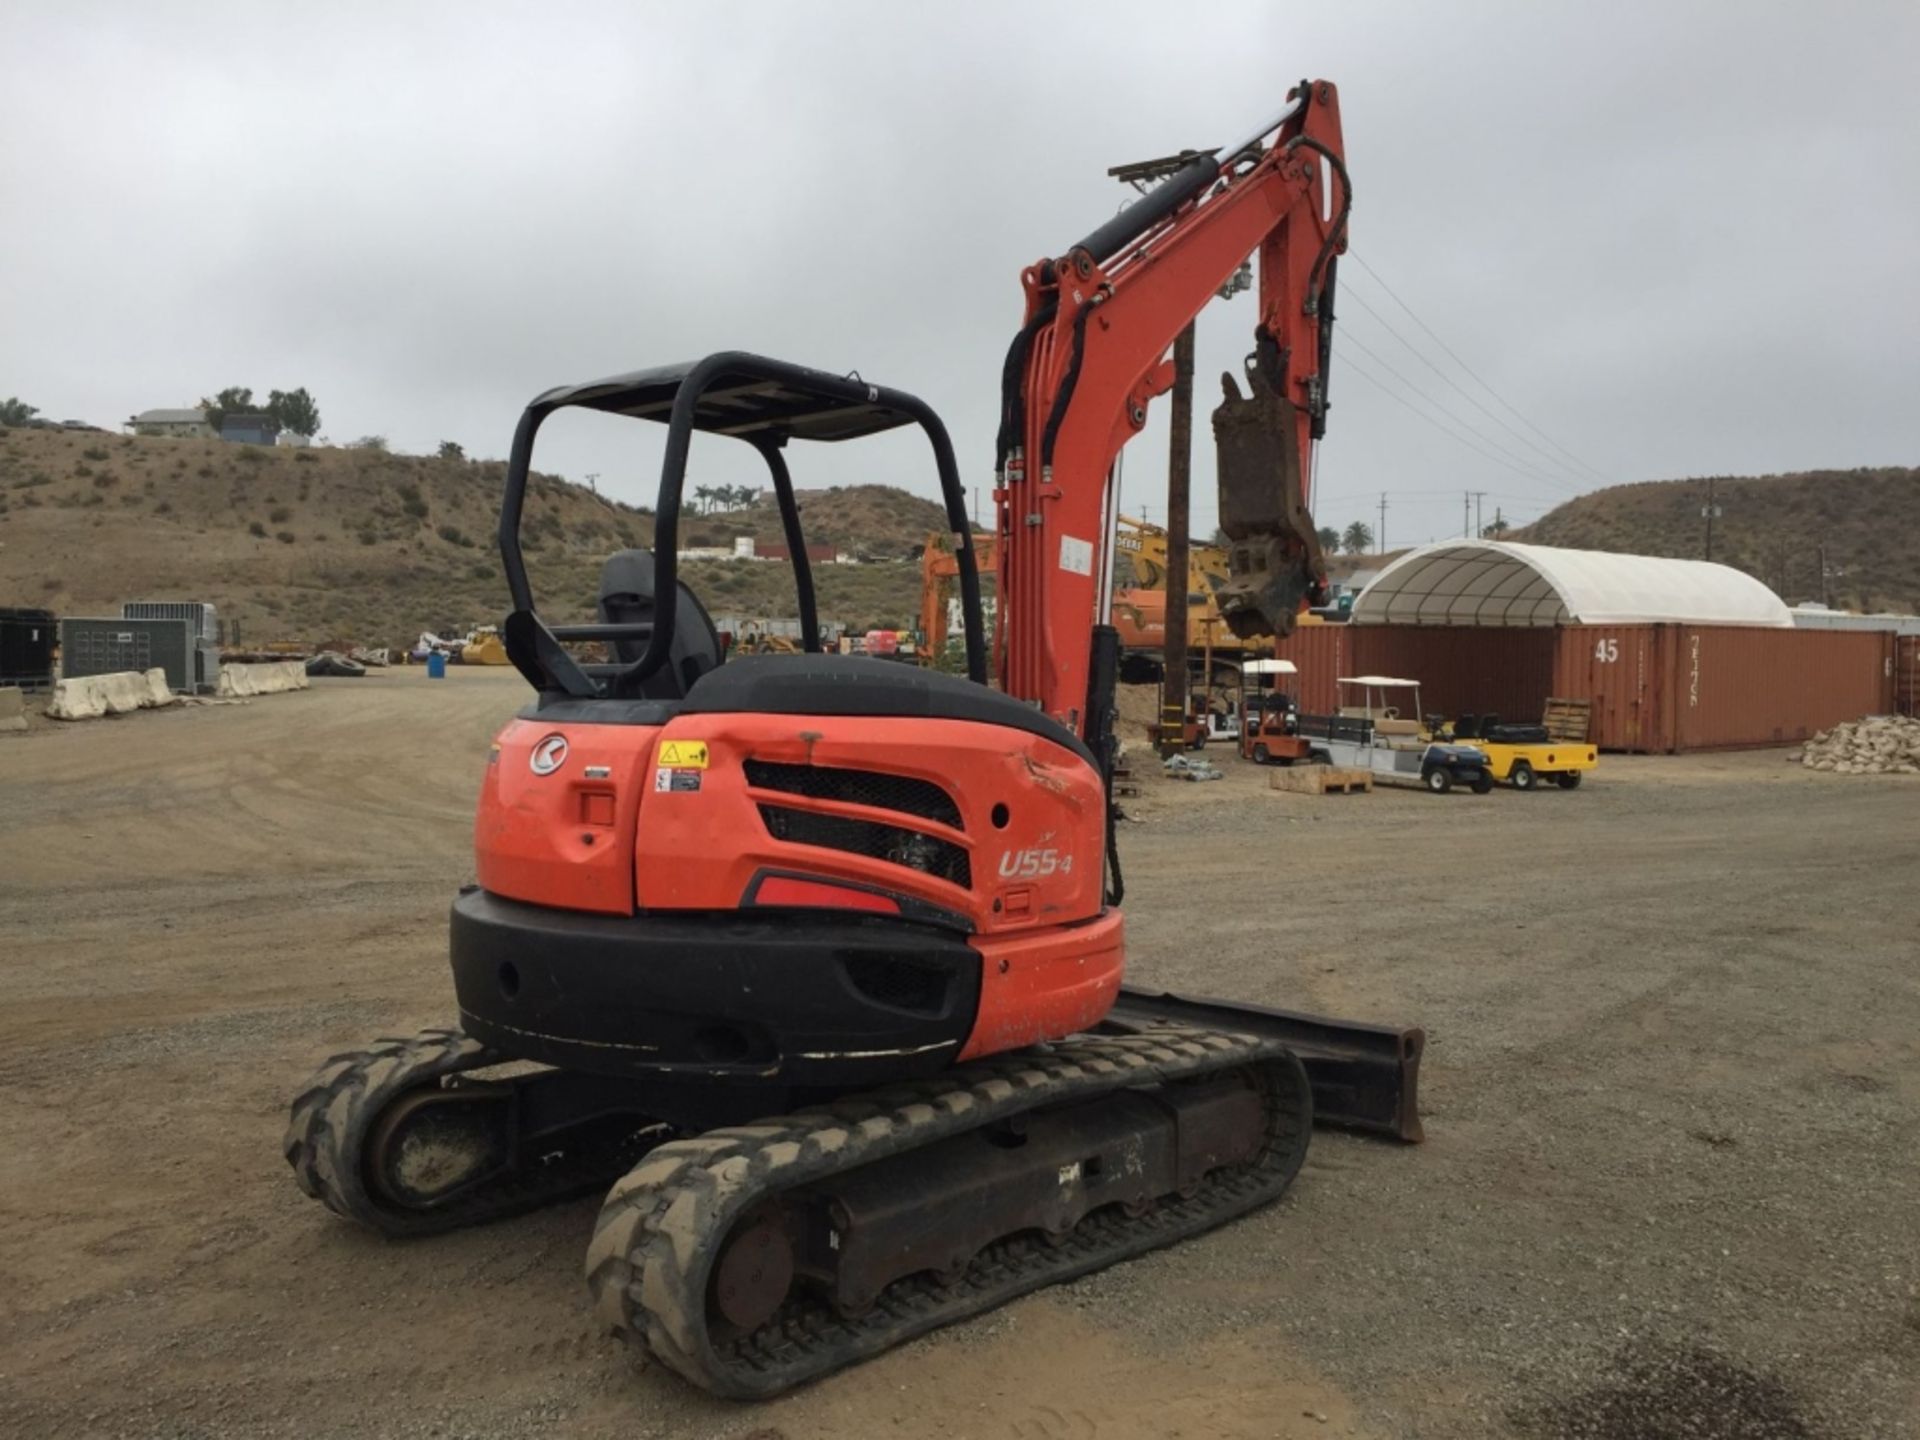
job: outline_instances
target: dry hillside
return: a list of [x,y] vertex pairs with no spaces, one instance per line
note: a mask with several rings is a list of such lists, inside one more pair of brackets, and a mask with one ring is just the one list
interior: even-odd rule
[[[796,492],[809,544],[827,544],[842,552],[872,560],[917,558],[927,533],[947,530],[943,509],[933,501],[887,485],[857,485],[822,489],[803,489]],[[753,535],[759,542],[784,543],[777,507],[764,501],[750,510],[706,516],[690,516],[682,521],[688,545],[726,545],[737,535]]]
[[[205,599],[239,622],[247,641],[347,639],[363,643],[407,644],[421,631],[496,622],[508,606],[493,537],[505,466],[346,449],[267,449],[224,442],[0,429],[0,605],[42,606],[67,615],[114,614],[126,599]],[[591,606],[598,566],[610,550],[651,541],[651,516],[551,476],[534,477],[522,534],[542,611],[579,619]],[[809,537],[861,552],[906,554],[939,514],[929,502],[886,487],[856,487],[805,495]],[[917,605],[918,566],[898,563],[818,567],[822,616],[858,627],[907,622]],[[715,612],[781,616],[793,613],[790,573],[784,564],[690,564],[685,576]],[[741,532],[777,539],[778,518],[768,504],[732,517],[699,517],[687,543],[725,543]]]
[[[1825,545],[1830,604],[1848,609],[1920,611],[1920,470],[1895,467],[1755,477],[1716,477],[1712,483],[1720,515],[1715,521],[1714,558],[1754,574],[1792,603],[1821,599],[1820,546]],[[1706,478],[1616,486],[1578,497],[1506,538],[1527,543],[1692,558],[1703,554]]]

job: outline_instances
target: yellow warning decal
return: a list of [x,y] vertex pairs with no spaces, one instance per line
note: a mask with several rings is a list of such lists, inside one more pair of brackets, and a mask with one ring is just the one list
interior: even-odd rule
[[705,769],[709,766],[707,742],[694,740],[666,740],[661,743],[657,764],[663,768]]

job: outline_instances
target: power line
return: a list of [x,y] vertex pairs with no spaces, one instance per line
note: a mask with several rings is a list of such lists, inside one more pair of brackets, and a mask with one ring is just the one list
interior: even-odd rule
[[[1343,340],[1358,348],[1407,387],[1411,392],[1439,411],[1462,429],[1475,436],[1520,466],[1532,466],[1536,463],[1510,450],[1483,432],[1477,430],[1439,401],[1416,386],[1400,371],[1357,338],[1349,327],[1337,333],[1336,344]],[[1557,486],[1571,494],[1579,492],[1568,481],[1556,475],[1533,468],[1522,472],[1535,479]]]
[[1495,390],[1434,332],[1364,259],[1350,249],[1345,256],[1354,260],[1394,301],[1452,359],[1497,401],[1531,430],[1580,467],[1607,484],[1615,483],[1601,471],[1584,461],[1535,424]]
[[[1469,449],[1527,479],[1541,479],[1538,475],[1521,468],[1445,425],[1411,403],[1356,363],[1349,355],[1342,360],[1345,367],[1393,400],[1427,423]],[[1336,349],[1340,343],[1340,338],[1336,338]]]
[[[1357,292],[1349,288],[1344,297],[1358,304],[1411,354],[1483,414],[1556,470],[1566,472],[1583,487],[1589,483],[1587,477],[1519,431],[1487,407],[1411,342]],[[1522,457],[1530,464],[1538,463],[1530,458]]]

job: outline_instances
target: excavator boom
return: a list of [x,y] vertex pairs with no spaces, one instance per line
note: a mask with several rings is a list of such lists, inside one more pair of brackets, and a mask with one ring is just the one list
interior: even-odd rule
[[1313,444],[1324,431],[1336,256],[1344,249],[1351,195],[1345,171],[1337,91],[1326,81],[1302,81],[1279,120],[1242,144],[1196,155],[1160,186],[1061,255],[1025,270],[1026,316],[1005,360],[996,472],[1001,620],[995,666],[1003,688],[1065,722],[1096,747],[1100,738],[1089,690],[1095,631],[1105,621],[1114,499],[1110,478],[1121,447],[1145,426],[1149,402],[1171,386],[1170,345],[1249,255],[1259,256],[1259,314],[1243,397],[1231,376],[1214,426],[1221,441],[1221,517],[1231,543],[1221,609],[1236,634],[1287,633],[1301,604],[1324,595],[1325,574],[1308,508]]

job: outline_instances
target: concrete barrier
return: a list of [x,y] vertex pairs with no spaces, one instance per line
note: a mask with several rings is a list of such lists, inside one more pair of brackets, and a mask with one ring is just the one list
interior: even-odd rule
[[278,693],[309,688],[310,682],[302,660],[252,664],[230,664],[221,666],[217,690],[219,697],[235,698]]
[[128,713],[145,708],[157,708],[175,703],[175,697],[169,689],[164,670],[156,667],[145,672],[124,672],[82,677],[64,677],[57,680],[46,712],[51,719],[76,720]]
[[0,687],[0,731],[24,731],[29,727],[25,715],[23,691],[17,687]]

